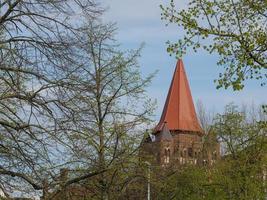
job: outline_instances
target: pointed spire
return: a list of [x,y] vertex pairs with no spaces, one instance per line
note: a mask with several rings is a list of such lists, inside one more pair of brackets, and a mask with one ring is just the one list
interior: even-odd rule
[[166,141],[171,141],[173,139],[168,127],[166,122],[164,122],[163,125],[162,129],[159,134],[156,135],[156,140],[155,140],[156,142],[163,141],[163,140]]
[[174,131],[179,130],[190,131],[194,132],[203,133],[198,121],[195,110],[188,81],[186,75],[183,63],[180,58],[177,63],[176,67],[168,94],[163,111],[161,118],[158,124],[155,129],[155,133],[163,130],[164,122],[168,123],[169,130]]

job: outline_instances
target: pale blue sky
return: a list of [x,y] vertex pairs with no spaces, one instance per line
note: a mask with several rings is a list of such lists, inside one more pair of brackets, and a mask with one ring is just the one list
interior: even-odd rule
[[[175,41],[183,34],[183,30],[173,25],[166,27],[164,22],[160,20],[160,10],[159,5],[169,1],[159,0],[106,0],[103,5],[109,8],[104,17],[104,21],[112,22],[116,22],[118,27],[117,36],[118,42],[122,44],[122,49],[138,48],[143,41],[146,44],[140,60],[141,70],[144,75],[159,69],[159,71],[148,90],[148,95],[153,98],[157,98],[158,107],[156,111],[156,120],[160,117],[176,63],[175,56],[170,57],[166,51],[166,40]],[[222,89],[216,91],[213,81],[217,77],[219,72],[223,70],[223,68],[216,66],[216,55],[210,55],[204,52],[189,52],[183,58],[187,74],[190,84],[192,95],[195,103],[199,99],[203,102],[207,109],[220,112],[227,103],[234,102],[239,105],[252,103],[259,104],[266,102],[267,96],[267,89],[259,86],[258,82],[248,81],[245,88],[242,92],[234,92],[230,89],[226,91]],[[185,0],[176,0],[176,4],[181,7],[185,5]]]

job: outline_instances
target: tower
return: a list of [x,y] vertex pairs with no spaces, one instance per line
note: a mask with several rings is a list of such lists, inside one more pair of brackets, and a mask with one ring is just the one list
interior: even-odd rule
[[160,120],[152,132],[154,139],[150,139],[143,145],[146,152],[153,155],[155,162],[162,166],[170,165],[171,164],[180,165],[188,163],[195,164],[202,162],[201,158],[203,145],[202,138],[204,133],[198,121],[189,85],[182,60],[178,60],[176,66],[166,100]]

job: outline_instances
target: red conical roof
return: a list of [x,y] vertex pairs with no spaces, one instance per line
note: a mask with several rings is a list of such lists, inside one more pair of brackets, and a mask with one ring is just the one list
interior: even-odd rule
[[155,129],[155,133],[161,131],[162,127],[164,126],[164,122],[166,122],[170,131],[182,130],[183,131],[190,131],[194,132],[203,133],[198,121],[195,110],[188,81],[186,75],[182,60],[179,59],[177,63],[176,67],[168,94],[163,111],[161,118],[158,124]]

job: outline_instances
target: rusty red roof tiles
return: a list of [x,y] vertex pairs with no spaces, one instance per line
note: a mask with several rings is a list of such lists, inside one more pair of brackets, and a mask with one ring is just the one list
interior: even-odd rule
[[197,132],[202,134],[203,132],[198,121],[193,102],[189,85],[184,67],[182,60],[179,59],[177,63],[176,67],[168,94],[163,111],[161,118],[158,124],[155,128],[154,133],[161,131],[164,125],[164,122],[166,122],[170,131],[174,131],[178,130],[185,131]]

